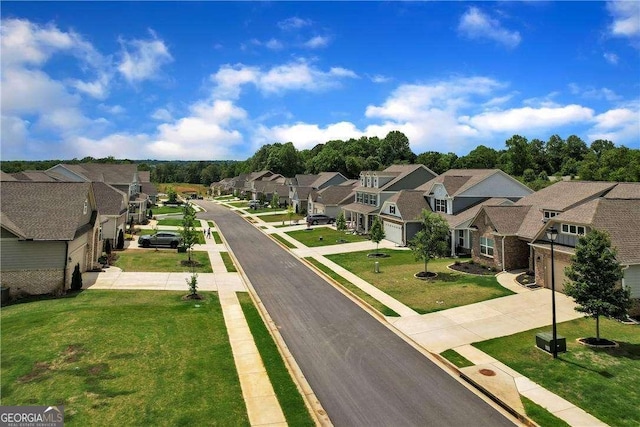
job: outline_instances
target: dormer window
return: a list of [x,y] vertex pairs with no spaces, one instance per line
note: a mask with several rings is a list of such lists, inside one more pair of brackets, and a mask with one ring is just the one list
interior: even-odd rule
[[560,212],[549,211],[545,210],[544,212],[543,210],[543,218],[545,221],[558,215],[559,213]]
[[585,231],[586,231],[584,226],[579,226],[568,224],[562,224],[561,227],[561,231],[563,234],[576,235],[586,235]]
[[434,211],[437,212],[447,213],[447,201],[443,199],[435,199],[434,202]]
[[394,205],[390,205],[389,208],[389,213],[392,214],[396,214],[396,206]]

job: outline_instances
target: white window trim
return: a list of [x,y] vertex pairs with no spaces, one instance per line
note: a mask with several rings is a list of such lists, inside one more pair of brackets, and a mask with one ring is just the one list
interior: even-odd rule
[[434,198],[434,211],[437,212],[447,213],[448,211],[448,204],[446,199],[440,199],[436,198],[435,200]]
[[[563,234],[575,236],[582,236],[586,234],[586,227],[573,224],[562,223],[560,228],[560,232]],[[571,231],[572,226],[575,230],[576,231]]]
[[[494,258],[493,254],[495,245],[495,240],[482,236],[480,238],[480,251],[481,255],[486,256],[484,257]],[[490,248],[492,253],[492,255],[488,254],[488,248]],[[490,247],[488,244],[489,240],[490,242],[491,240],[492,244]],[[483,243],[483,239],[484,241],[486,243]],[[484,252],[483,250],[484,247]]]

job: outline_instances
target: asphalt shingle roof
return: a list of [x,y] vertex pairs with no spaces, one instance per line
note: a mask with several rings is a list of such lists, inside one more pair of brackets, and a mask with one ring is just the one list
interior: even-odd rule
[[433,185],[439,183],[443,184],[449,196],[452,197],[462,193],[495,173],[500,173],[500,169],[451,169],[437,176],[416,189],[426,191],[431,191]]
[[127,210],[126,195],[125,193],[107,184],[100,182],[92,183],[96,200],[97,208],[100,215],[120,215]]
[[73,240],[83,212],[84,203],[92,189],[90,183],[48,182],[41,182],[16,181],[12,182],[4,182],[0,187],[0,198],[2,202],[0,209],[2,216],[2,224],[21,237],[26,239],[43,240]]
[[110,184],[128,184],[132,182],[137,171],[137,164],[112,164],[90,163],[83,163],[81,164],[61,164],[66,168],[80,175],[93,182],[104,182]]

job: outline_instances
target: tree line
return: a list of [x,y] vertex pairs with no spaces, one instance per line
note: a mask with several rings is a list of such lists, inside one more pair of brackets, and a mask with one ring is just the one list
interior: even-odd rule
[[[159,183],[182,182],[207,185],[222,179],[256,171],[267,170],[289,177],[302,173],[315,174],[324,171],[337,171],[349,178],[357,178],[362,170],[380,170],[397,163],[422,164],[439,174],[453,168],[468,169],[477,168],[500,169],[524,182],[535,190],[548,185],[548,177],[554,175],[578,177],[582,180],[640,182],[640,150],[617,145],[607,140],[595,140],[588,145],[574,134],[565,139],[555,134],[545,141],[514,135],[505,142],[505,148],[499,150],[480,145],[463,157],[451,152],[428,151],[417,155],[411,150],[408,138],[401,131],[391,131],[383,138],[365,136],[346,140],[332,140],[309,149],[299,150],[291,142],[267,144],[260,147],[249,159],[242,161],[169,161],[147,160],[137,161],[140,170],[151,170],[151,181]],[[97,159],[87,157],[81,160],[59,161],[1,161],[0,165],[3,171],[9,173],[31,169],[40,170],[49,168],[58,163],[133,163],[132,159],[118,160],[111,157]]]

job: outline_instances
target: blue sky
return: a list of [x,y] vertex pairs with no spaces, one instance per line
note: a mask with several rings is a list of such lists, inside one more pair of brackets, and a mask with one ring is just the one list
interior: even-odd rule
[[248,159],[263,144],[290,141],[300,150],[331,140],[385,135],[393,129],[405,132],[416,155],[429,150],[466,154],[480,144],[500,149],[513,134],[546,140],[555,133],[565,138],[575,133],[588,143],[600,137],[633,148],[640,148],[640,2],[631,2],[64,2],[1,2],[1,156],[3,160],[99,157],[196,160]]

